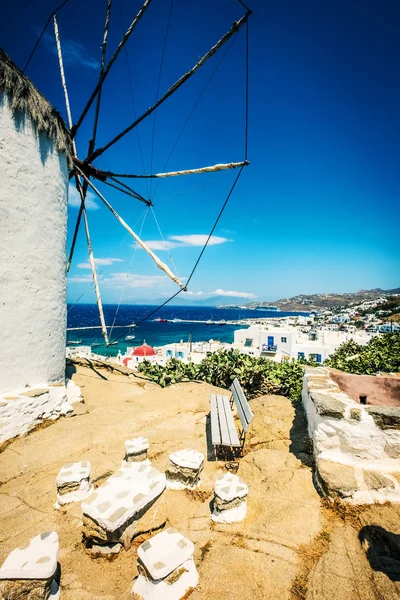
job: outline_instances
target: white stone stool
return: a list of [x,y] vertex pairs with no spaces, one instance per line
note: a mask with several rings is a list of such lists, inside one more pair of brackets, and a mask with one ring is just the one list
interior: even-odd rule
[[214,505],[214,509],[211,518],[213,521],[223,523],[230,523],[243,520],[246,516],[247,510],[247,505],[246,498],[248,494],[248,487],[239,477],[231,473],[227,473],[220,479],[215,482]]
[[26,546],[13,550],[8,556],[0,569],[0,598],[34,598],[38,600],[59,600],[59,582],[56,577],[59,546],[58,536],[56,532],[45,532],[31,539]]
[[125,462],[139,462],[143,461],[147,459],[147,451],[149,447],[149,441],[144,437],[140,437],[125,441]]
[[132,591],[137,597],[146,600],[179,600],[185,597],[188,591],[196,587],[198,583],[198,574],[193,560],[194,544],[173,528],[169,528],[141,544],[138,549],[138,567],[139,575],[133,586]]
[[80,462],[67,464],[62,467],[59,472],[56,480],[57,492],[57,502],[55,506],[57,508],[65,504],[72,502],[77,502],[85,500],[92,493],[93,489],[90,480],[90,471],[91,467],[89,461],[82,461]]
[[204,455],[201,453],[191,449],[185,449],[169,454],[169,464],[166,472],[167,480],[167,487],[170,489],[181,490],[186,488],[189,489],[193,489],[199,484],[200,478],[200,474],[204,466]]

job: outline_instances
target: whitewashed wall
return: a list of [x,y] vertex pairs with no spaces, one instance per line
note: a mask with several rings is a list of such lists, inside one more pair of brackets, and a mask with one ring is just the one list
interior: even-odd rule
[[368,503],[389,501],[400,502],[400,408],[360,405],[340,390],[339,386],[330,378],[328,369],[305,367],[302,398],[308,422],[308,432],[313,442],[314,454],[316,461],[316,479],[323,492],[332,497],[337,496],[354,503]]
[[66,292],[66,244],[67,188],[68,177],[66,156],[56,150],[54,142],[45,135],[37,135],[33,124],[29,117],[13,119],[7,97],[0,91],[0,393],[27,385],[34,386],[41,382],[64,382],[65,362]]

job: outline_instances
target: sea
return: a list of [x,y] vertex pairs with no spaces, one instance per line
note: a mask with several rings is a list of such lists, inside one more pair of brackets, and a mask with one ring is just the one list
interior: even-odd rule
[[[109,332],[110,342],[117,341],[117,343],[106,347],[100,328],[94,329],[84,329],[73,331],[67,331],[67,347],[78,345],[91,346],[94,353],[109,356],[116,356],[120,350],[123,355],[128,346],[138,346],[145,342],[152,346],[160,346],[172,343],[178,343],[182,340],[186,342],[191,338],[193,342],[215,340],[232,343],[234,339],[234,331],[240,328],[247,328],[248,325],[239,323],[220,325],[215,323],[206,325],[206,321],[239,321],[251,318],[279,318],[308,313],[258,310],[251,310],[236,308],[222,308],[199,306],[181,306],[167,305],[159,310],[158,306],[140,305],[118,305],[103,305],[106,326],[113,326]],[[100,325],[98,307],[94,304],[77,304],[68,306],[67,328],[81,327],[94,327]],[[127,327],[134,323],[139,323],[142,319],[146,319],[133,328]],[[135,335],[134,339],[125,340],[127,335]],[[166,319],[167,322],[156,321],[155,319]],[[170,322],[174,319],[179,319],[179,322]]]

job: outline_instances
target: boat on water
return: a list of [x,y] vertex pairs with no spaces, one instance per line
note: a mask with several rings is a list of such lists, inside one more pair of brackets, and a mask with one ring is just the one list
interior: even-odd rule
[[125,338],[125,340],[131,340],[135,339],[136,336],[134,335],[126,335]]
[[66,343],[70,345],[76,345],[81,343],[83,341],[81,340],[67,340]]
[[184,321],[181,319],[175,318],[170,321],[172,323],[179,323]]
[[166,323],[169,321],[166,319],[161,318],[158,318],[154,319],[154,322],[162,323]]
[[217,321],[216,324],[220,326],[223,326],[227,324],[225,320],[219,320],[221,321]]
[[214,322],[210,319],[206,321],[205,324],[208,325],[212,325],[213,323]]

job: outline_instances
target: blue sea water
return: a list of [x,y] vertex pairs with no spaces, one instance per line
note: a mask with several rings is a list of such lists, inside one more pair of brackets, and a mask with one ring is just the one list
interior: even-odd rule
[[[259,318],[281,317],[303,313],[276,312],[261,310],[227,309],[199,306],[181,306],[167,305],[136,327],[130,330],[123,328],[113,328],[110,337],[110,342],[120,337],[117,345],[105,346],[103,337],[100,329],[72,331],[67,331],[67,341],[79,341],[79,345],[91,345],[94,353],[111,356],[117,355],[119,350],[124,354],[128,346],[141,345],[144,341],[153,346],[159,346],[171,343],[177,343],[181,340],[187,341],[191,334],[193,342],[215,340],[232,343],[235,329],[246,328],[246,325],[206,325],[204,321],[226,321]],[[126,325],[138,322],[157,308],[157,306],[141,305],[121,305],[117,313],[117,305],[103,305],[106,324],[111,326],[115,320],[114,325]],[[85,327],[96,326],[100,324],[97,305],[90,304],[79,304],[68,307],[68,327]],[[173,318],[198,322],[184,322],[170,323]],[[134,340],[125,340],[125,335],[135,335]],[[169,322],[155,322],[156,318],[167,319]]]

